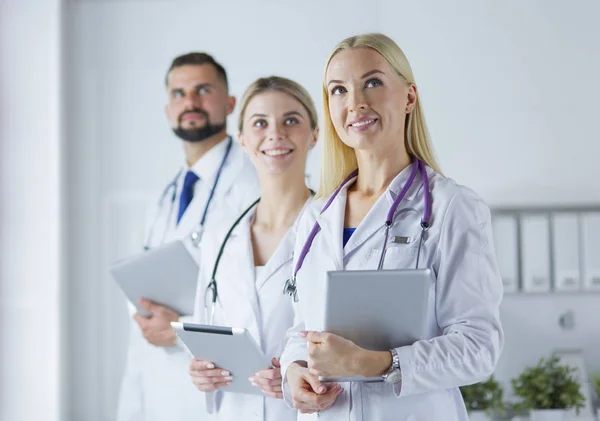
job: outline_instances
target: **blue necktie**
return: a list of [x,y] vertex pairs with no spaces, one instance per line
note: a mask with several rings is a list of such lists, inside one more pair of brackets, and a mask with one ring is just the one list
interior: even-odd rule
[[184,213],[187,208],[191,202],[193,198],[194,192],[194,187],[195,183],[200,179],[195,173],[190,170],[186,173],[180,198],[179,205],[179,209],[177,219],[177,224],[178,224]]

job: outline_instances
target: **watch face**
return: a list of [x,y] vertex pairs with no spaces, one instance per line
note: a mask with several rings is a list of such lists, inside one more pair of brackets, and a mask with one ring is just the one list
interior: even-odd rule
[[393,384],[400,383],[402,379],[402,375],[400,370],[393,370],[390,374],[386,376],[385,381],[385,382]]

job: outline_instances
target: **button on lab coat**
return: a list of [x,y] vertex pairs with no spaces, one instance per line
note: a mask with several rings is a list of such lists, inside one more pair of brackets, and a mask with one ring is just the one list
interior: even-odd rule
[[[138,325],[132,320],[127,361],[119,398],[117,421],[162,421],[166,420],[189,421],[200,421],[206,419],[204,400],[200,398],[196,389],[190,381],[189,370],[190,357],[179,341],[174,347],[156,347],[148,343],[141,333]],[[153,227],[150,246],[155,247],[165,242],[181,239],[196,259],[199,253],[189,240],[189,233],[198,228],[217,169],[223,158],[228,140],[224,140],[202,157],[192,168],[204,175],[202,182],[196,185],[194,197],[181,219],[180,223],[176,226],[176,216],[186,168],[182,169],[177,181],[177,196],[172,209],[170,209],[171,193],[167,194],[161,206],[157,205],[148,219]],[[214,226],[230,224],[230,220],[255,200],[259,194],[258,184],[254,168],[242,148],[234,141],[225,165],[212,202],[207,214],[205,231],[208,232]],[[203,247],[203,238],[199,247]],[[179,318],[184,321],[186,316]],[[130,304],[130,310],[135,311]],[[191,314],[186,317],[191,320]]]
[[[424,240],[419,261],[419,268],[431,268],[437,278],[430,290],[430,302],[434,303],[427,318],[428,340],[418,341],[412,345],[397,348],[402,372],[402,384],[393,386],[386,383],[343,383],[344,390],[330,409],[319,414],[319,420],[386,421],[468,421],[468,416],[458,387],[485,380],[493,371],[503,346],[503,333],[499,318],[499,307],[502,295],[502,284],[494,254],[490,213],[488,208],[476,194],[427,168],[433,202],[431,225]],[[377,269],[384,239],[384,222],[391,205],[407,179],[410,171],[409,166],[398,175],[359,225],[344,248],[342,244],[347,187],[343,189],[327,211],[318,216],[326,200],[315,202],[305,213],[300,223],[295,254],[296,259],[316,219],[321,227],[297,277],[299,302],[295,306],[295,325],[288,333],[288,340],[282,358],[282,370],[286,370],[290,363],[297,360],[307,360],[306,341],[297,337],[299,330],[323,330],[325,276],[327,271]],[[390,236],[410,237],[407,244],[389,242],[383,269],[410,269],[415,267],[421,229],[420,222],[425,207],[420,173],[398,208]],[[284,387],[286,402],[292,402],[287,383]],[[309,419],[316,415],[300,415],[298,419]]]
[[[259,345],[269,360],[274,357],[279,358],[283,349],[286,331],[292,326],[293,320],[292,304],[288,298],[282,294],[283,285],[291,273],[297,221],[290,229],[283,238],[273,255],[256,278],[251,235],[251,225],[255,212],[251,211],[240,223],[232,233],[223,252],[217,272],[218,300],[215,316],[214,324],[247,329]],[[257,395],[234,394],[219,390],[213,393],[205,393],[208,408],[212,408],[214,419],[221,421],[255,420],[276,421],[296,420],[296,411],[288,408],[283,400]],[[198,323],[206,323],[205,300],[206,288],[210,281],[214,264],[204,266],[200,273],[196,298],[195,319]],[[224,234],[207,233],[206,244],[211,246],[202,247],[201,256],[203,262],[215,261]]]

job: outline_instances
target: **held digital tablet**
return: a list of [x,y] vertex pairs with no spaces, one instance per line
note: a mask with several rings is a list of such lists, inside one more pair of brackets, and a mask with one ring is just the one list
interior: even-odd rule
[[181,241],[175,241],[114,264],[110,268],[111,274],[122,290],[141,315],[147,316],[151,315],[139,305],[139,299],[143,297],[175,311],[181,315],[191,315],[194,311],[194,303],[198,273],[198,265]]
[[230,372],[233,378],[230,385],[219,389],[228,392],[260,395],[264,395],[261,389],[252,385],[248,379],[258,371],[271,368],[271,359],[264,355],[259,346],[251,335],[246,329],[186,323],[173,322],[172,325],[177,335],[183,342],[189,351],[196,359],[209,361],[215,364],[216,368],[221,368]]
[[[430,301],[430,292],[435,280],[431,269],[410,269],[403,270],[335,271],[328,272],[326,281],[324,331],[336,334],[352,341],[362,348],[377,351],[384,351],[401,346],[410,345],[418,340],[425,339],[427,335],[427,314],[434,303]],[[383,381],[382,377],[370,378],[357,377],[342,379],[321,379],[325,381]]]

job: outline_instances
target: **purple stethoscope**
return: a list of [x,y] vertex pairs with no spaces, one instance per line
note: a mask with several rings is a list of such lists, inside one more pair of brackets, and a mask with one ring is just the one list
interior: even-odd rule
[[[382,269],[386,252],[390,229],[397,209],[400,203],[404,198],[416,178],[417,172],[421,172],[422,185],[424,189],[424,211],[421,221],[421,230],[415,268],[418,268],[421,249],[425,233],[429,227],[432,209],[431,198],[429,188],[429,181],[425,166],[419,159],[414,158],[410,175],[407,181],[389,209],[385,223],[385,238],[378,266],[378,270]],[[294,270],[292,277],[286,281],[283,290],[283,294],[288,295],[293,298],[294,302],[298,302],[296,277],[299,272],[317,234],[321,230],[317,220],[314,225],[302,249]],[[319,214],[321,214],[326,211],[342,189],[347,183],[358,175],[358,169],[350,174],[340,185],[331,196]]]

